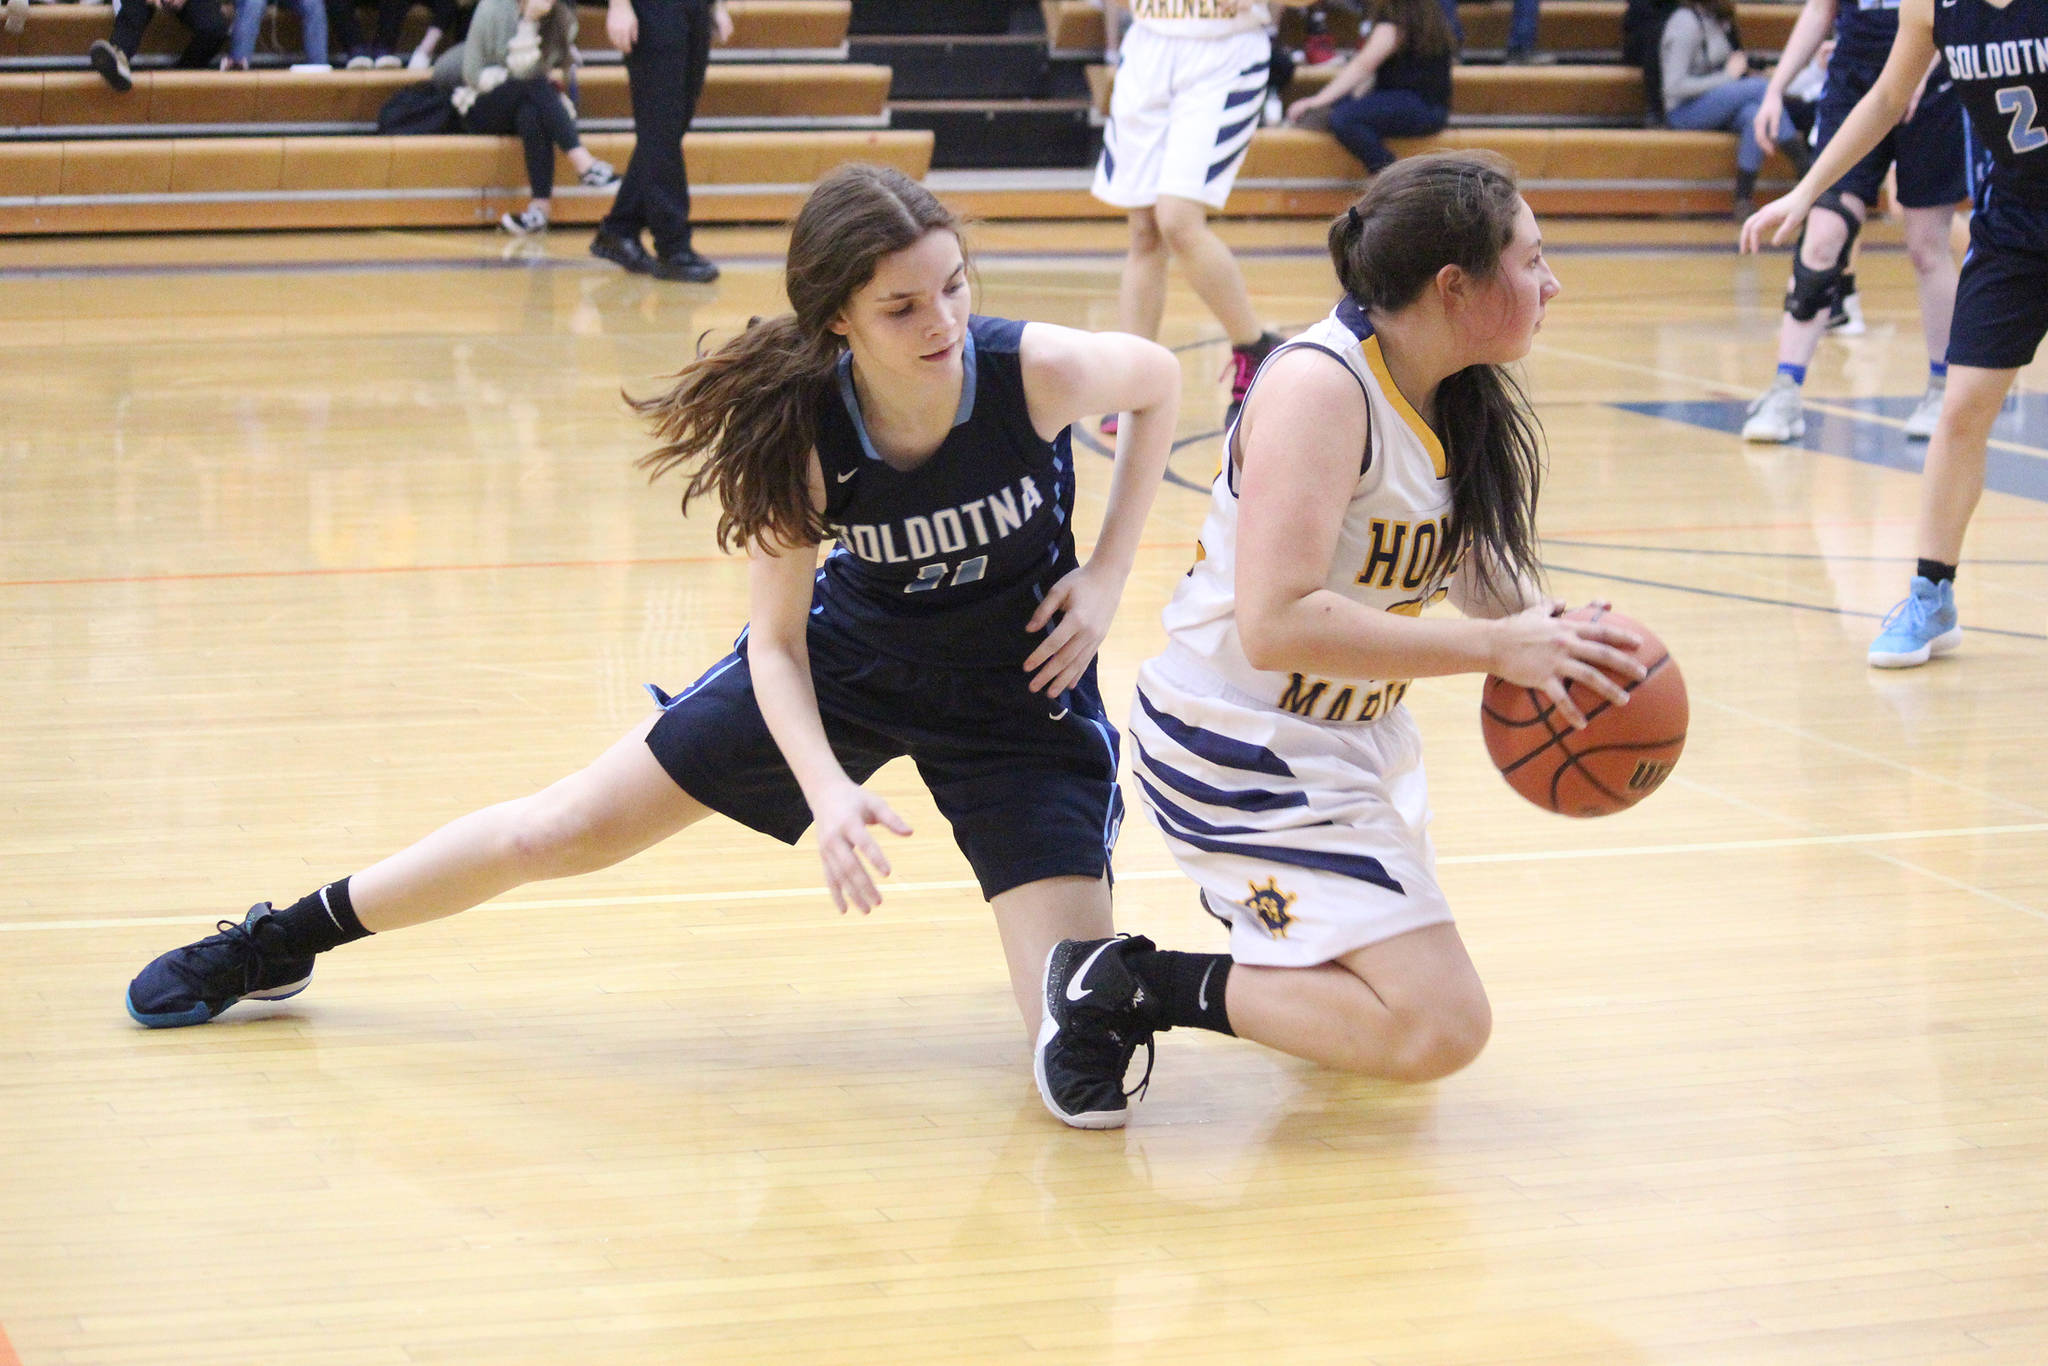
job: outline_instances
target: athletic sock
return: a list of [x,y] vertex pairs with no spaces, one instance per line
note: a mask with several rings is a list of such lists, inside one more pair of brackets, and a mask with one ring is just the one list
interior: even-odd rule
[[372,933],[362,926],[352,907],[347,877],[315,891],[276,913],[270,920],[285,932],[294,951],[310,956],[368,936]]
[[1226,987],[1233,960],[1227,955],[1155,950],[1130,956],[1125,965],[1150,998],[1139,1008],[1156,1030],[1187,1026],[1232,1035],[1226,1004]]
[[1916,575],[1937,583],[1954,581],[1957,573],[1958,566],[1930,559],[1922,558],[1917,560]]
[[1803,386],[1809,368],[1804,365],[1796,365],[1784,362],[1779,362],[1776,368],[1778,374],[1789,377],[1796,386]]

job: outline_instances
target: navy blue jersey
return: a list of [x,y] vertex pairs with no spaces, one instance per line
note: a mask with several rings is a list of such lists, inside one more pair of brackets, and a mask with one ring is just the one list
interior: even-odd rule
[[2048,150],[2048,0],[2014,0],[2002,10],[1982,0],[1937,0],[1934,17],[1934,42],[1943,55],[1978,142],[1988,151],[1992,163],[1987,199],[1980,189],[1979,200],[1995,217],[2007,209],[2025,211],[2031,218],[2011,245],[2043,252],[2048,246]]
[[818,574],[812,627],[839,632],[882,656],[949,666],[1018,668],[1040,639],[1024,629],[1048,588],[1077,565],[1071,522],[1076,485],[1068,430],[1046,442],[1031,425],[1021,366],[1022,321],[971,317],[963,350],[964,384],[954,427],[937,451],[913,471],[899,471],[881,459],[863,427],[848,356],[842,360],[839,384],[819,414],[817,447],[827,491],[826,520],[837,542]]
[[1899,0],[1839,0],[1835,29],[1836,47],[1829,60],[1828,78],[1831,85],[1839,78],[1860,83],[1865,91],[1885,64],[1897,32]]

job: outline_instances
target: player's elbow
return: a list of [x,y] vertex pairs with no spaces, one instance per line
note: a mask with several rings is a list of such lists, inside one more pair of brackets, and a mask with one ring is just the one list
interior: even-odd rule
[[1290,637],[1274,611],[1255,607],[1248,608],[1241,600],[1237,617],[1239,643],[1247,661],[1253,668],[1263,672],[1283,671],[1292,652],[1288,647]]

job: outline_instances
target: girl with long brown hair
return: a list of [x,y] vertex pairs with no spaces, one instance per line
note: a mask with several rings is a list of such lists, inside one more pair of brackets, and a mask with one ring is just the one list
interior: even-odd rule
[[[825,883],[837,907],[872,911],[890,864],[870,829],[911,830],[863,781],[890,758],[912,756],[992,904],[1027,1030],[1038,1026],[1039,969],[1055,941],[1110,933],[1108,855],[1120,818],[1116,737],[1098,693],[1093,659],[1119,600],[1172,440],[1181,375],[1172,354],[1146,340],[973,315],[958,222],[924,187],[895,171],[855,165],[819,183],[794,223],[785,279],[793,313],[761,322],[684,368],[669,391],[639,404],[663,443],[644,463],[656,474],[686,473],[685,505],[712,491],[720,498],[719,541],[748,553],[751,621],[732,652],[643,722],[586,768],[537,794],[466,815],[403,851],[279,910],[264,902],[216,935],[158,958],[129,987],[130,1014],[154,1028],[205,1023],[242,998],[278,999],[305,987],[317,953],[354,939],[451,915],[527,882],[605,868],[717,812],[790,843],[815,824]],[[1084,563],[1076,556],[1070,422],[1103,411],[1128,411],[1095,548]],[[1119,1107],[1085,1122],[1121,1123]]]
[[[1182,1025],[1241,1035],[1300,1057],[1386,1079],[1440,1078],[1471,1061],[1489,1036],[1490,1006],[1436,880],[1419,736],[1401,697],[1413,678],[1486,671],[1545,692],[1574,727],[1585,723],[1565,689],[1575,681],[1619,706],[1628,697],[1616,677],[1641,678],[1626,631],[1564,618],[1539,591],[1535,519],[1540,461],[1534,417],[1505,367],[1524,357],[1558,285],[1508,163],[1490,154],[1431,154],[1395,163],[1333,225],[1328,243],[1344,293],[1331,315],[1290,341],[1260,371],[1215,486],[1197,561],[1165,612],[1169,647],[1143,667],[1130,726],[1137,784],[1178,863],[1199,884],[1202,906],[1230,930],[1229,954],[1171,953],[1130,937],[1060,944],[1049,957],[1042,1045],[1104,1060],[1095,1085],[1121,1089],[1123,1063],[1156,1031]],[[1423,617],[1425,607],[1448,596],[1464,619]]]

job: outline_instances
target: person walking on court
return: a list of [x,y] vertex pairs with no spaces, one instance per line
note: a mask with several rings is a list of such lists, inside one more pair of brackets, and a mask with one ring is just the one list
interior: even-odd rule
[[[1442,1078],[1475,1058],[1490,1034],[1490,1006],[1436,878],[1418,733],[1401,698],[1413,678],[1487,672],[1544,692],[1572,726],[1585,724],[1566,685],[1620,706],[1645,670],[1626,652],[1640,640],[1614,625],[1565,619],[1537,590],[1538,428],[1506,367],[1525,356],[1558,285],[1509,163],[1490,153],[1433,153],[1395,162],[1331,228],[1328,244],[1344,294],[1330,315],[1284,345],[1264,366],[1227,448],[1193,565],[1166,608],[1167,650],[1142,666],[1130,725],[1136,786],[1206,910],[1230,930],[1228,954],[1165,951],[1143,937],[1074,938],[1047,955],[1041,1075],[1070,1075],[1073,1092],[1119,1097],[1130,1054],[1158,1031],[1185,1026],[1238,1035],[1322,1064],[1403,1082]],[[1467,619],[1423,618],[1423,608],[1447,595]],[[1056,1114],[1075,1101],[1045,1090]]]
[[[608,0],[606,31],[625,59],[636,140],[616,199],[589,246],[591,253],[631,271],[670,281],[708,284],[719,277],[718,267],[693,249],[691,207],[682,143],[705,83],[711,44],[729,41],[734,24],[723,0]],[[651,229],[653,253],[642,244],[641,234]]]
[[[1936,428],[1947,378],[1946,354],[1959,277],[1949,243],[1955,205],[1967,197],[1968,140],[1960,101],[1945,65],[1937,60],[1922,74],[1904,119],[1819,196],[1798,241],[1780,323],[1775,374],[1770,387],[1751,404],[1742,432],[1746,440],[1765,443],[1796,442],[1805,435],[1802,395],[1809,364],[1834,315],[1854,297],[1852,250],[1887,173],[1895,168],[1907,250],[1915,272],[1929,375],[1922,399],[1904,423],[1907,438],[1928,440]],[[1806,0],[1754,118],[1754,136],[1767,145],[1778,137],[1787,88],[1834,27],[1835,44],[1815,112],[1815,142],[1823,150],[1839,133],[1848,115],[1877,82],[1899,27],[1896,6],[1852,0]]]
[[1885,668],[1915,667],[1956,648],[1963,639],[1954,591],[1966,531],[1983,490],[1989,433],[2020,368],[2032,362],[2048,326],[2048,66],[2026,55],[2048,49],[2048,0],[2012,0],[2004,6],[1978,0],[1904,0],[1887,60],[1874,84],[1849,113],[1835,136],[1791,193],[1759,209],[1742,227],[1741,247],[1746,252],[1789,239],[1848,170],[1882,143],[1904,115],[1939,52],[1990,168],[1975,186],[1969,251],[1961,270],[1946,350],[1947,380],[1925,462],[1915,540],[1916,566],[1906,597],[1894,606],[1868,650],[1868,664]]
[[[1225,428],[1233,421],[1259,364],[1281,340],[1258,320],[1240,268],[1226,244],[1207,225],[1207,213],[1223,208],[1260,120],[1267,90],[1271,49],[1268,6],[1251,0],[1126,0],[1131,16],[1120,50],[1109,116],[1091,190],[1094,197],[1128,212],[1129,243],[1119,291],[1119,326],[1126,332],[1155,339],[1163,321],[1169,260],[1178,261],[1190,284],[1222,325],[1232,346]],[[1117,416],[1110,413],[1101,427],[1106,436],[1115,432]]]
[[[785,271],[793,313],[764,321],[684,368],[670,391],[640,404],[663,444],[641,462],[655,473],[688,472],[684,503],[716,493],[720,544],[747,548],[752,619],[731,653],[659,709],[585,769],[534,795],[463,816],[404,851],[279,909],[263,902],[216,934],[155,959],[128,988],[129,1013],[153,1028],[204,1024],[241,999],[281,999],[306,987],[317,954],[358,938],[452,915],[526,882],[606,868],[717,812],[791,844],[815,822],[826,887],[839,909],[873,910],[890,864],[869,827],[909,835],[907,824],[862,783],[890,758],[912,756],[992,905],[1026,1030],[1038,1028],[1041,965],[1055,941],[1110,933],[1109,855],[1123,812],[1117,785],[1118,738],[1099,696],[1094,659],[1124,587],[1173,438],[1181,374],[1172,354],[1144,339],[974,316],[956,219],[920,185],[895,170],[852,165],[823,179],[796,218]],[[1084,563],[1075,552],[1071,422],[1107,410],[1128,411],[1095,548]]]

